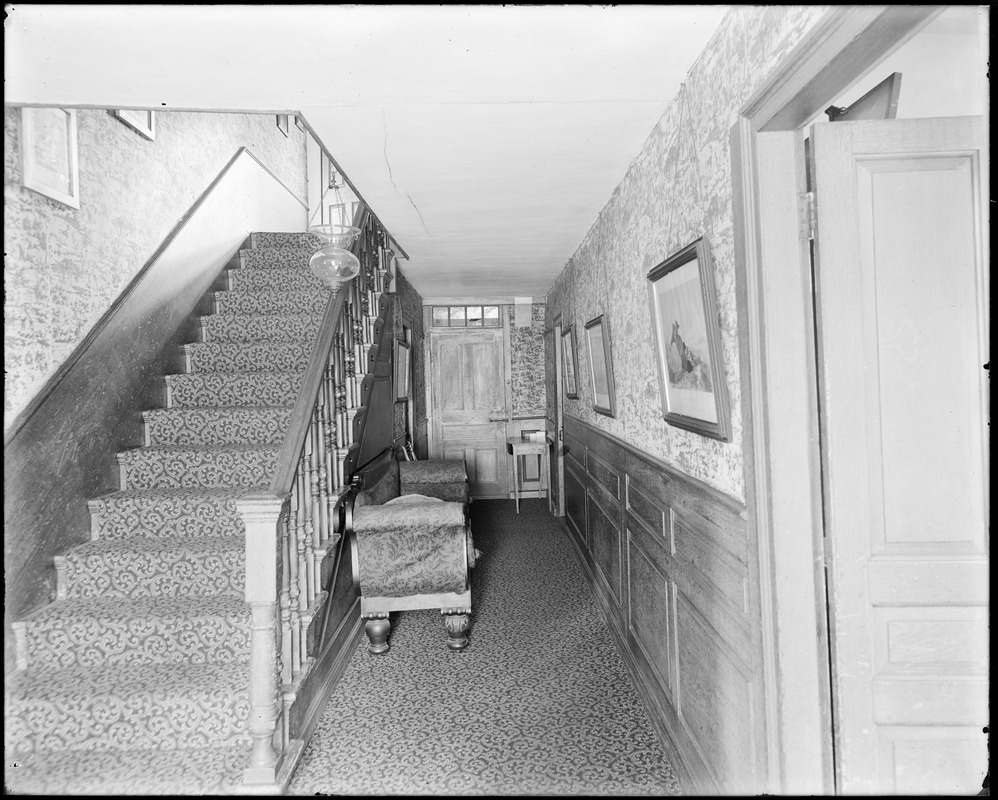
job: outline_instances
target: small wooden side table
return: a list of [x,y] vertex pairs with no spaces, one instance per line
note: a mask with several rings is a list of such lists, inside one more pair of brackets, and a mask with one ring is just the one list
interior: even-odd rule
[[538,491],[543,491],[548,500],[549,512],[552,506],[549,449],[550,444],[546,438],[540,441],[527,440],[517,436],[507,438],[507,454],[512,457],[513,481],[513,489],[517,513],[519,513],[520,485],[521,483],[519,466],[521,457],[537,455],[539,459],[539,473],[540,485]]

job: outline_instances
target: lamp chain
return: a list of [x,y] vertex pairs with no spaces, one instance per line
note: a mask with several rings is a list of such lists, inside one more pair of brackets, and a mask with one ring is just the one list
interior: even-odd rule
[[[326,197],[331,189],[334,191],[334,198],[338,206],[342,209],[344,206],[342,196],[340,191],[341,187],[337,180],[336,172],[331,170],[329,183],[322,195],[318,204],[309,221],[308,226],[311,227],[315,219],[316,215],[320,213],[324,207]],[[345,222],[343,224],[350,224]]]

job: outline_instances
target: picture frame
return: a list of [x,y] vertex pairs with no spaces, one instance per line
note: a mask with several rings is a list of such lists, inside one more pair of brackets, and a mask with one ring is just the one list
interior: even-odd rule
[[408,399],[409,393],[410,358],[410,345],[406,342],[396,339],[395,341],[394,364],[394,374],[395,400],[403,400]]
[[155,112],[151,110],[117,109],[114,112],[114,116],[127,125],[135,130],[145,138],[151,140],[155,140]]
[[590,366],[591,387],[593,394],[593,411],[611,417],[616,417],[615,402],[615,392],[608,321],[603,314],[585,324]]
[[707,240],[701,237],[650,270],[647,278],[664,420],[671,425],[722,441],[731,441],[728,399],[721,359],[719,322],[716,305],[712,258]]
[[22,184],[27,188],[75,209],[80,209],[79,169],[77,116],[75,110],[49,107],[23,107],[21,113],[20,147],[21,151]]
[[285,137],[289,136],[290,123],[289,122],[289,114],[276,114],[276,124],[278,128]]
[[566,399],[578,399],[578,385],[577,381],[578,367],[575,326],[570,324],[561,336],[564,391]]

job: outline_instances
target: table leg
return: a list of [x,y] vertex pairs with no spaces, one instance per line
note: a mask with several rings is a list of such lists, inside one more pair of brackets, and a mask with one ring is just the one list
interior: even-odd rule
[[553,513],[553,500],[551,484],[551,479],[550,456],[549,452],[545,451],[543,458],[545,470],[545,476],[549,513]]
[[513,461],[513,486],[516,511],[519,515],[519,488],[518,465],[519,456],[515,453],[512,455]]

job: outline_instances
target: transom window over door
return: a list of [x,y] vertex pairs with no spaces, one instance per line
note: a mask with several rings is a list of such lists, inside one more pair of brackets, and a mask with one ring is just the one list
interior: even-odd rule
[[432,306],[432,327],[492,327],[497,328],[501,327],[501,323],[498,305],[489,305],[485,306]]

